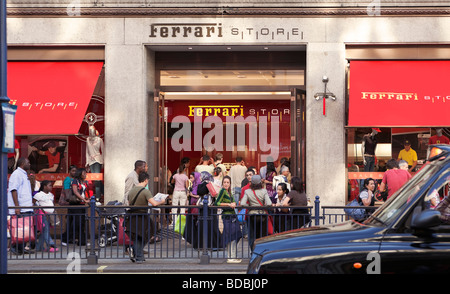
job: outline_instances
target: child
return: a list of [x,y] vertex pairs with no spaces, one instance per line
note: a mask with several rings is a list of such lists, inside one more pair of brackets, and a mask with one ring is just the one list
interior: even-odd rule
[[[59,222],[57,215],[48,215],[54,213],[54,208],[44,208],[41,210],[45,213],[41,216],[42,218],[42,228],[41,233],[39,237],[37,250],[44,250],[44,243],[46,243],[49,252],[53,252],[58,251],[58,248],[55,248],[54,240],[50,237],[50,225],[54,226],[58,224]],[[54,196],[51,192],[53,187],[51,182],[47,180],[41,182],[39,193],[35,194],[34,197],[35,203],[40,206],[54,206]]]

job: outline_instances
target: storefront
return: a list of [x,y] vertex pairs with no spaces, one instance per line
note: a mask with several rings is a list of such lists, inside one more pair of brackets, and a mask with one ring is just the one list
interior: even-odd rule
[[[98,150],[98,154],[93,154],[92,150],[97,149],[90,142],[98,142],[103,146],[104,128],[104,74],[102,56],[102,48],[39,47],[22,46],[9,48],[8,75],[8,95],[10,99],[10,103],[17,106],[15,130],[18,152],[18,156],[29,158],[31,165],[30,173],[35,175],[36,180],[41,181],[45,179],[54,181],[54,189],[62,188],[62,182],[67,175],[71,165],[88,168],[88,181],[95,181],[99,187],[96,192],[96,196],[100,199],[102,194],[100,182],[103,178],[101,169],[95,171],[92,165],[94,160],[88,160],[91,156],[95,156],[97,161],[103,164],[102,149]],[[15,155],[11,154],[9,162],[9,174],[14,170]]]
[[[392,158],[397,159],[401,158],[400,151],[405,148],[405,143],[409,142],[410,148],[417,153],[417,161],[409,163],[409,168],[412,173],[420,169],[427,159],[428,153],[428,146],[432,143],[446,143],[450,134],[450,120],[448,116],[450,109],[450,94],[448,86],[445,81],[450,72],[450,60],[441,60],[442,56],[438,52],[442,50],[443,46],[400,46],[396,47],[376,46],[371,48],[380,52],[385,52],[384,59],[373,60],[353,58],[359,50],[354,48],[349,48],[349,75],[348,123],[347,128],[349,184],[348,200],[352,200],[358,193],[358,181],[369,177],[381,180],[386,169],[386,162]],[[374,155],[374,163],[370,168],[364,153],[364,135],[377,141]],[[418,52],[426,52],[426,61],[420,54],[408,55],[411,50]]]
[[[228,171],[235,163],[237,157],[241,157],[247,167],[253,167],[257,170],[271,162],[278,166],[281,160],[288,161],[290,168],[305,179],[305,158],[301,148],[306,144],[305,121],[299,120],[299,140],[291,140],[291,133],[296,133],[295,115],[305,112],[305,49],[296,45],[282,51],[249,51],[256,48],[247,47],[247,51],[221,52],[160,52],[158,47],[152,47],[156,52],[155,56],[157,69],[159,116],[158,121],[160,132],[158,140],[159,157],[155,158],[156,166],[164,167],[159,170],[160,189],[164,191],[166,184],[163,180],[169,178],[171,173],[177,170],[183,158],[189,158],[191,173],[204,155],[208,155],[214,159],[219,152]],[[298,100],[291,101],[291,97],[298,97]]]
[[[182,157],[189,156],[195,166],[201,154],[224,153],[226,163],[232,163],[236,156],[243,156],[249,165],[265,165],[260,155],[278,155],[276,161],[285,156],[291,157],[291,172],[305,178],[307,194],[312,201],[318,195],[324,205],[343,205],[348,198],[349,163],[361,166],[360,144],[362,136],[372,128],[380,128],[378,152],[384,152],[378,159],[394,158],[399,143],[406,138],[419,141],[416,128],[431,130],[437,126],[448,127],[450,123],[422,121],[423,117],[443,117],[437,113],[449,102],[434,102],[436,109],[425,108],[428,101],[420,101],[419,112],[407,108],[407,121],[386,123],[386,109],[393,110],[394,117],[405,109],[383,104],[386,99],[372,99],[382,92],[448,97],[444,82],[438,77],[431,78],[439,92],[427,92],[429,72],[415,70],[416,76],[400,79],[400,74],[388,75],[387,71],[376,72],[370,79],[388,78],[380,88],[367,88],[358,78],[368,77],[374,64],[358,73],[358,61],[407,61],[450,60],[450,36],[447,31],[449,19],[448,8],[429,6],[406,0],[404,10],[381,6],[380,13],[370,13],[360,0],[343,5],[330,3],[318,8],[315,1],[303,1],[295,7],[282,8],[282,3],[262,3],[260,7],[239,7],[233,2],[210,3],[206,8],[195,3],[155,8],[107,1],[101,6],[85,4],[74,14],[64,7],[52,5],[52,1],[41,1],[33,4],[16,3],[8,8],[8,42],[11,47],[29,46],[36,48],[45,46],[75,49],[80,46],[102,48],[104,67],[104,130],[105,151],[104,158],[105,201],[122,200],[126,175],[133,170],[135,161],[141,159],[148,161],[152,192],[164,191],[167,170],[173,170]],[[369,97],[361,102],[378,102],[379,107],[353,104],[355,85],[360,87],[358,97]],[[252,119],[256,119],[256,146],[252,146],[249,126]],[[404,95],[401,105],[416,105],[413,96]],[[233,118],[234,136],[227,136],[227,120]],[[238,135],[239,123],[238,119],[245,120],[245,136]],[[271,132],[276,117],[279,121],[279,133],[275,138]],[[389,80],[396,85],[406,82],[407,88],[387,88]],[[184,130],[199,141],[185,140]],[[362,122],[355,120],[354,112],[363,115]],[[80,145],[77,154],[82,157],[86,150]],[[425,93],[411,86],[422,85]],[[370,107],[369,115],[362,111]],[[86,164],[82,158],[77,164]],[[82,57],[76,61],[88,61]],[[412,73],[410,68],[402,71]]]

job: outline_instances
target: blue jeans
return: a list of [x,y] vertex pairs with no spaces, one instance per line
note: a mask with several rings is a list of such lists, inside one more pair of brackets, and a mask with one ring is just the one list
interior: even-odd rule
[[47,250],[55,245],[54,240],[51,238],[50,233],[50,223],[48,219],[47,214],[46,216],[45,214],[38,217],[42,217],[42,221],[43,227],[36,245],[36,250],[40,251],[45,250]]

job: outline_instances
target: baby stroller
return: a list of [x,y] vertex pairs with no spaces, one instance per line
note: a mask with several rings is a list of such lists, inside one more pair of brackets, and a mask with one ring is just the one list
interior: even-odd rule
[[107,203],[106,206],[118,206],[116,207],[98,207],[97,210],[99,214],[100,218],[104,220],[104,224],[100,225],[98,241],[99,248],[103,248],[114,243],[114,242],[118,241],[119,236],[120,222],[121,217],[125,214],[125,208],[120,201],[115,200]]

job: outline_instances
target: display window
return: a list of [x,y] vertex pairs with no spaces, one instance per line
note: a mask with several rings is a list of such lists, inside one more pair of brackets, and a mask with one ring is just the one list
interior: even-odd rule
[[450,60],[354,60],[349,62],[348,87],[348,122],[346,130],[347,138],[348,201],[353,200],[359,193],[361,181],[367,178],[374,178],[380,183],[387,168],[386,163],[391,159],[406,161],[405,168],[413,175],[426,162],[431,144],[448,144],[450,133],[448,116],[450,96],[445,85],[445,77],[449,72]]
[[15,152],[8,154],[8,174],[12,173],[16,167],[17,159],[24,156],[30,160],[31,167],[30,172],[38,182],[46,179],[54,182],[54,193],[57,198],[64,180],[68,175],[71,166],[87,168],[88,174],[87,180],[91,183],[91,194],[101,200],[103,193],[104,114],[104,73],[103,62],[40,62],[8,62],[8,94],[11,104],[17,105],[15,124],[16,143]]

